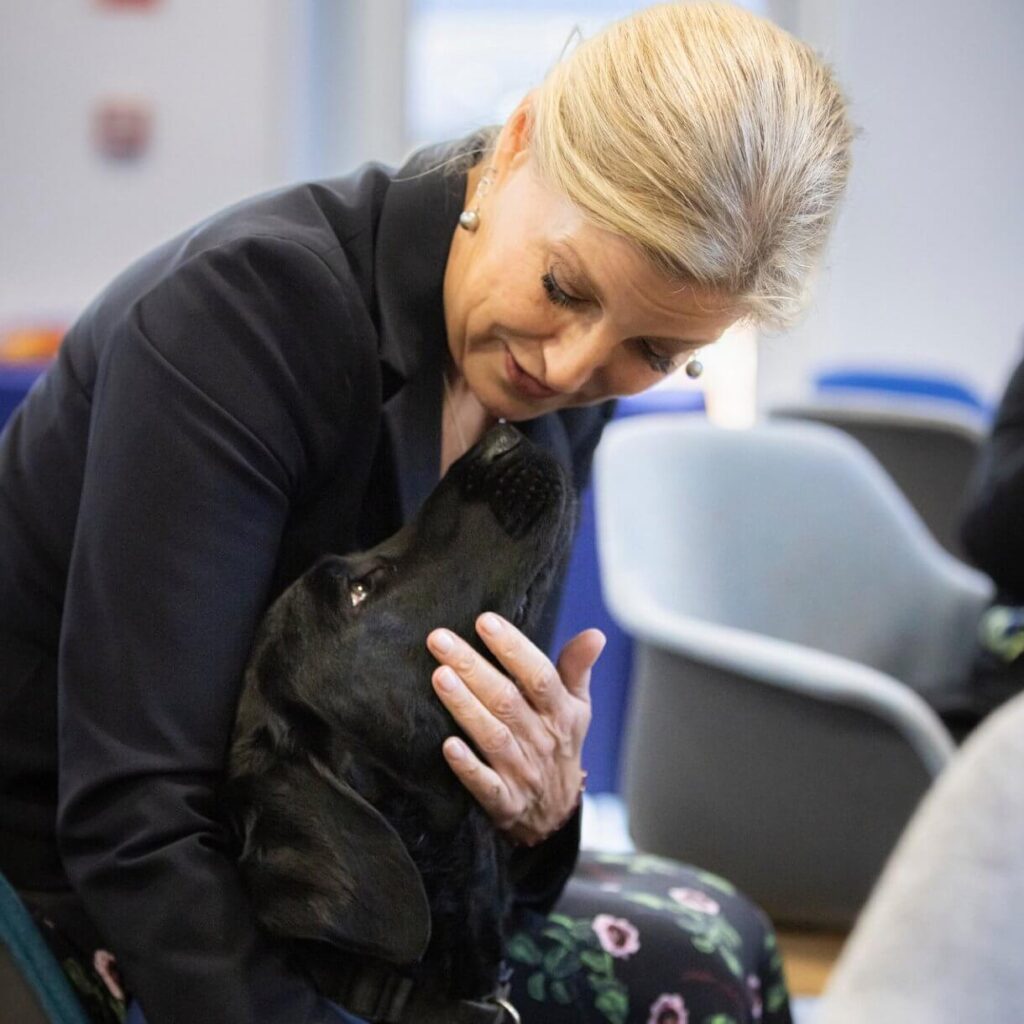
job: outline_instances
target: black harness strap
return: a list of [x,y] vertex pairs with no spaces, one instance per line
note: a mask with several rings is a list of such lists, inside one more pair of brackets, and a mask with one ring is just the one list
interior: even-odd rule
[[452,1001],[440,999],[436,993],[417,988],[413,980],[397,971],[377,966],[365,965],[346,973],[340,980],[340,989],[332,994],[345,1009],[376,1024],[520,1024],[519,1015],[508,1000],[509,984],[505,982],[501,984],[495,994],[484,1000],[468,1000]]

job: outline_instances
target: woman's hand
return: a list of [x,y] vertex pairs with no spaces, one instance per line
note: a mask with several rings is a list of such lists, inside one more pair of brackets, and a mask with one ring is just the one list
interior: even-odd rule
[[428,647],[441,663],[432,676],[436,693],[476,747],[476,752],[455,736],[446,739],[443,754],[456,775],[479,802],[499,829],[515,842],[534,846],[560,827],[572,813],[578,801],[584,776],[580,766],[581,749],[591,718],[589,687],[591,670],[606,643],[602,632],[592,628],[577,635],[564,646],[556,666],[510,622],[489,611],[476,619],[477,634],[509,675],[505,675],[450,630],[437,629],[428,636]]

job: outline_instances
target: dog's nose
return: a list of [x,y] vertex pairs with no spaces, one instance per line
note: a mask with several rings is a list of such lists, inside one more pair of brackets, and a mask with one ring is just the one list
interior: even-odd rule
[[500,456],[516,448],[524,439],[522,434],[512,425],[505,423],[499,423],[490,429],[481,442],[480,459],[485,464],[491,463]]

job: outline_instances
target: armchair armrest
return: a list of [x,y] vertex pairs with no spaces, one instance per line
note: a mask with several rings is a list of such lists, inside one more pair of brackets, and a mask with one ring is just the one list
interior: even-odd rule
[[931,773],[936,776],[953,754],[955,746],[949,732],[922,698],[902,682],[869,667],[829,653],[733,627],[725,626],[672,613],[663,607],[635,580],[625,573],[617,576],[613,587],[608,587],[604,598],[613,617],[635,638],[740,674],[823,701],[846,705],[877,715],[903,734]]

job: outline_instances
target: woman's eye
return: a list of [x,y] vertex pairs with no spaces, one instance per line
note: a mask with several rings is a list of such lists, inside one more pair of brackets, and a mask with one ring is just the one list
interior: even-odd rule
[[668,356],[655,349],[651,343],[642,337],[639,341],[639,346],[642,356],[651,368],[662,375],[666,375],[676,368],[676,357]]
[[583,304],[585,300],[570,294],[561,287],[550,271],[542,275],[541,282],[548,299],[555,304],[565,307],[573,307]]

